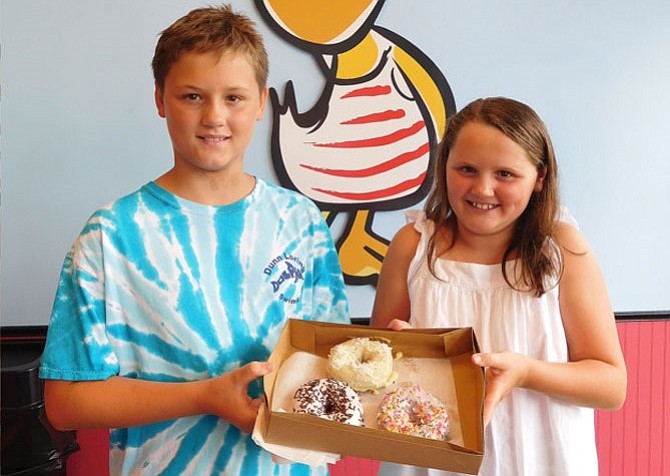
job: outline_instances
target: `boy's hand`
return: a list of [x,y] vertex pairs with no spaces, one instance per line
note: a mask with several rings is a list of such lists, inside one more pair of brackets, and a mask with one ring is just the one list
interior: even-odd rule
[[522,386],[528,371],[528,361],[526,356],[507,351],[506,352],[473,354],[472,361],[474,364],[485,368],[486,376],[486,389],[483,414],[484,420],[484,426],[488,425],[497,404],[505,398],[513,388]]
[[206,386],[207,395],[203,396],[207,413],[217,415],[225,419],[245,433],[250,433],[253,429],[259,407],[264,397],[253,399],[247,394],[248,385],[256,379],[273,371],[273,365],[268,362],[252,362],[242,367],[210,380],[211,385]]

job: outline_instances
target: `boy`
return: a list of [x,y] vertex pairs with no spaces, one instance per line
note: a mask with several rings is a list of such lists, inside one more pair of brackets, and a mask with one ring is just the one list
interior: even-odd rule
[[266,359],[288,317],[348,322],[348,310],[340,268],[329,231],[317,208],[304,197],[244,173],[242,157],[266,105],[268,64],[262,40],[249,19],[225,7],[195,9],[161,33],[152,64],[155,81],[155,100],[159,115],[166,121],[174,152],[174,166],[161,177],[93,214],[64,260],[41,367],[48,416],[55,428],[110,427],[110,474],[232,474],[237,475],[310,474],[309,468],[302,465],[274,466],[270,455],[255,445],[249,436],[262,398],[258,378],[273,370]]

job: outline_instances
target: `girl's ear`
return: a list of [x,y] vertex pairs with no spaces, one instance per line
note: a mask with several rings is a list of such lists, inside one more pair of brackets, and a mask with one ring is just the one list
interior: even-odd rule
[[546,177],[547,169],[546,165],[545,164],[538,172],[538,177],[537,177],[534,189],[535,192],[539,192],[542,190],[545,177]]

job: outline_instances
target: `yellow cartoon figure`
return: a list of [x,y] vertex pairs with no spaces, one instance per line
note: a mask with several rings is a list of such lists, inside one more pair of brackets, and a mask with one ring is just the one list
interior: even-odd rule
[[384,0],[256,0],[256,5],[267,23],[281,36],[299,48],[311,53],[319,60],[325,79],[325,85],[320,98],[309,111],[299,113],[293,83],[287,82],[283,103],[276,90],[270,90],[273,113],[272,158],[275,170],[282,184],[307,196],[317,203],[331,225],[337,213],[349,213],[345,230],[336,243],[346,282],[350,284],[375,284],[389,241],[371,230],[375,211],[404,209],[420,201],[427,195],[430,180],[428,176],[437,144],[445,126],[447,117],[456,111],[453,96],[445,78],[429,58],[401,36],[374,24]]

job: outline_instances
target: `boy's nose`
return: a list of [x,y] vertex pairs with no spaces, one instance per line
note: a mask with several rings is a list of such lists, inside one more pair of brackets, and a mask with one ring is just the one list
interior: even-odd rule
[[209,127],[217,127],[225,124],[225,109],[222,105],[215,103],[211,103],[204,109],[202,120],[203,124]]

